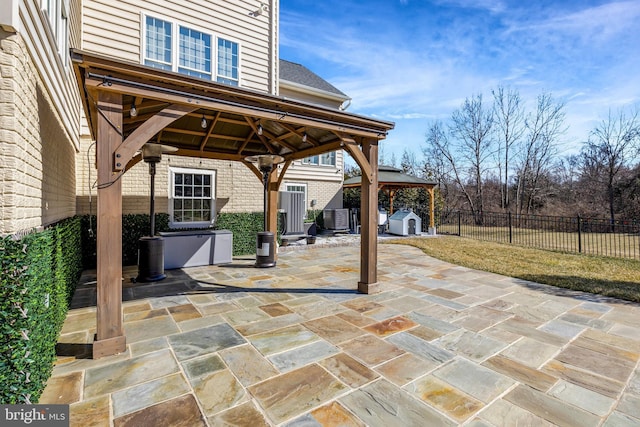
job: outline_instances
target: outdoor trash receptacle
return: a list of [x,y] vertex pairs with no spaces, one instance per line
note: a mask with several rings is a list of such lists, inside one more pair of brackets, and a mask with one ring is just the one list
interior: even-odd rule
[[257,235],[256,260],[256,267],[272,267],[276,265],[275,256],[275,241],[273,232],[263,231],[265,232],[258,232]]

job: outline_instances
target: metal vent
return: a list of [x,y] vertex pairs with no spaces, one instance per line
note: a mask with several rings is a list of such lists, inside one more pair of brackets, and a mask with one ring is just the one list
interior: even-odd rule
[[291,192],[285,191],[283,192],[279,192],[279,209],[285,211],[285,228],[284,233],[285,235],[298,234],[305,234],[304,229],[304,218],[305,214],[304,197],[304,192]]
[[328,209],[323,211],[324,224],[327,229],[340,230],[344,230],[349,228],[349,218],[348,209]]

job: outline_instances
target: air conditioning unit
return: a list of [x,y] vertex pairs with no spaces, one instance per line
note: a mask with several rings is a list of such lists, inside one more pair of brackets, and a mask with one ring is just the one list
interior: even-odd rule
[[325,228],[332,230],[344,230],[349,228],[349,213],[348,209],[327,209],[323,211],[323,216],[324,224]]
[[284,191],[279,193],[278,209],[285,212],[284,227],[284,235],[301,234],[305,234],[304,227],[304,218],[306,211],[304,204],[304,192],[290,192]]

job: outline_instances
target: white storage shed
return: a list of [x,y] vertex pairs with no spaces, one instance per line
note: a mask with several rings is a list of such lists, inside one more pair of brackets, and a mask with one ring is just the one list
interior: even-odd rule
[[410,210],[401,210],[394,213],[389,219],[389,233],[392,234],[404,236],[411,235],[421,235],[421,221],[420,217]]

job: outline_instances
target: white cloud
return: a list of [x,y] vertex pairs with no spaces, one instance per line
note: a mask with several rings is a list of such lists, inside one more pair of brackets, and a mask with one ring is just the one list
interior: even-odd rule
[[[442,0],[438,4],[461,9],[461,14],[442,18],[430,16],[423,3],[402,0],[394,6],[402,9],[423,7],[410,22],[396,22],[386,13],[370,13],[379,3],[348,2],[349,16],[333,11],[325,16],[316,13],[312,18],[299,11],[281,10],[281,45],[287,52],[295,52],[295,60],[303,63],[353,98],[349,111],[397,121],[397,125],[384,143],[389,147],[412,147],[423,142],[429,122],[435,119],[447,119],[466,98],[478,93],[490,96],[489,90],[503,84],[519,90],[522,98],[533,102],[540,93],[549,92],[566,102],[567,119],[570,129],[565,138],[568,145],[586,139],[588,132],[609,107],[640,102],[640,66],[638,21],[640,17],[640,1],[612,2],[586,9],[581,2],[559,3],[543,10],[537,2],[518,3],[518,9],[490,0]],[[328,0],[324,7],[331,8],[338,4]]]

